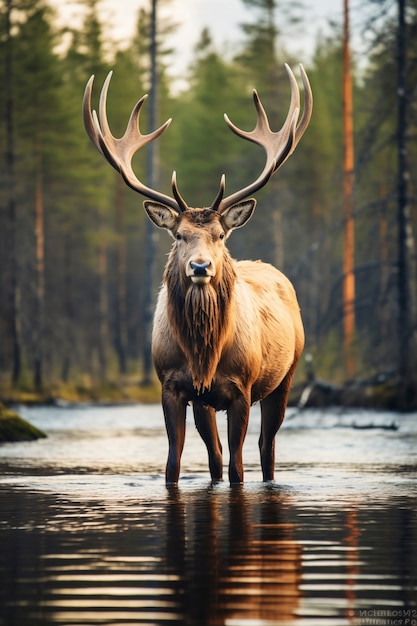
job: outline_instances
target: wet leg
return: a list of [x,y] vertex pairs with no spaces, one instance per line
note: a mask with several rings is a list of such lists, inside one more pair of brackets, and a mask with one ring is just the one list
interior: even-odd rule
[[169,484],[177,483],[179,478],[181,457],[184,445],[185,438],[186,402],[177,393],[163,389],[162,396],[162,403],[169,446],[168,457],[166,467],[166,483]]
[[227,411],[228,421],[228,439],[230,456],[229,467],[229,479],[231,484],[243,483],[244,478],[244,474],[242,456],[242,450],[247,430],[249,417],[250,401],[243,396],[233,401]]
[[263,478],[264,481],[272,481],[274,477],[275,453],[275,437],[283,421],[294,371],[292,369],[286,376],[277,389],[274,390],[271,394],[261,401],[261,432],[259,440],[259,445]]
[[217,429],[215,410],[211,407],[204,405],[194,404],[193,408],[195,423],[197,429],[207,448],[208,454],[210,474],[213,481],[218,481],[222,480],[222,471],[223,467],[222,458],[222,448]]

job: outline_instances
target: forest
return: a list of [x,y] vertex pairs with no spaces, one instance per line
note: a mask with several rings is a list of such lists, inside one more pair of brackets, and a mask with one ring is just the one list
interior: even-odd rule
[[[332,23],[330,34],[318,37],[311,59],[292,58],[286,49],[286,38],[292,27],[302,37],[302,12],[292,14],[295,4],[282,0],[243,0],[254,19],[242,25],[241,44],[228,54],[217,48],[208,29],[202,31],[182,89],[175,89],[170,69],[174,52],[166,42],[176,24],[165,19],[157,21],[157,127],[172,116],[172,124],[157,143],[156,188],[170,195],[171,173],[176,170],[181,193],[191,206],[209,206],[217,192],[220,176],[225,173],[228,193],[247,185],[263,167],[263,155],[258,146],[239,140],[224,124],[225,111],[239,127],[251,130],[256,119],[250,92],[256,86],[274,130],[280,129],[289,107],[290,90],[284,65],[287,61],[299,79],[298,63],[302,62],[309,76],[314,96],[313,118],[294,155],[257,196],[257,209],[249,224],[229,237],[229,248],[235,258],[261,259],[282,269],[296,286],[306,333],[305,357],[297,374],[299,381],[312,376],[335,385],[351,380],[393,381],[398,392],[396,407],[417,408],[417,281],[414,236],[417,225],[417,0],[364,0],[363,36],[367,43],[366,59],[351,55],[354,160],[351,223],[354,235],[354,301],[344,298],[346,217],[344,191],[343,71],[344,48],[343,23]],[[86,81],[95,74],[94,95],[96,99],[108,71],[114,70],[108,97],[108,117],[115,136],[122,135],[135,102],[150,89],[151,7],[138,11],[135,36],[122,47],[104,37],[99,0],[82,0],[84,20],[81,26],[58,28],[55,12],[46,0],[0,0],[0,75],[0,389],[48,390],[65,386],[79,389],[121,383],[138,387],[149,379],[149,327],[171,239],[151,225],[142,207],[142,200],[92,147],[82,123],[81,104]],[[133,161],[139,179],[148,177],[145,149]],[[353,332],[347,346],[344,325],[347,308],[353,313]],[[146,131],[150,109],[145,103],[140,123]]]

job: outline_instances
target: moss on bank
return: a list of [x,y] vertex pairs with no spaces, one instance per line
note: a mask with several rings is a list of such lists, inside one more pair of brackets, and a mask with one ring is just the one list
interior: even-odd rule
[[0,402],[0,443],[37,440],[35,439],[44,438],[47,435],[25,420],[13,411],[5,407]]
[[40,404],[54,404],[60,401],[71,403],[101,403],[105,404],[144,403],[159,403],[161,398],[160,384],[156,382],[148,385],[141,384],[134,381],[108,381],[98,384],[93,384],[89,382],[77,383],[62,383],[45,386],[42,390],[36,390],[29,386],[21,386],[13,387],[8,384],[0,384],[0,401],[7,405],[23,404],[27,405]]

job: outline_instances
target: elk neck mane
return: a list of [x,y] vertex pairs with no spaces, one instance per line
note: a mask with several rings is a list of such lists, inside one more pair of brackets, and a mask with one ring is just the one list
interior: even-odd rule
[[198,393],[202,393],[210,388],[226,341],[231,332],[233,321],[230,314],[233,298],[236,275],[230,254],[225,249],[222,265],[216,277],[206,285],[197,285],[186,281],[181,272],[176,248],[174,244],[168,259],[164,275],[164,281],[167,287],[168,309],[168,318],[176,340],[186,357],[193,384]]

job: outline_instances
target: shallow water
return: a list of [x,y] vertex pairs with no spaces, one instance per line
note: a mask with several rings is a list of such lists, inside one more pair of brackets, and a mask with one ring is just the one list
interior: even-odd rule
[[[45,441],[0,445],[0,624],[5,626],[163,624],[246,626],[299,626],[365,624],[417,626],[417,414],[401,415],[361,411],[306,411],[289,414],[277,438],[277,469],[275,485],[262,484],[257,445],[259,430],[259,409],[254,407],[244,450],[245,485],[231,488],[227,483],[211,486],[205,449],[189,419],[179,488],[166,490],[163,478],[167,444],[160,406],[104,407],[20,408],[20,413],[49,434]],[[220,413],[219,428],[225,449],[226,419]],[[384,429],[395,422],[397,430]]]

